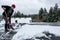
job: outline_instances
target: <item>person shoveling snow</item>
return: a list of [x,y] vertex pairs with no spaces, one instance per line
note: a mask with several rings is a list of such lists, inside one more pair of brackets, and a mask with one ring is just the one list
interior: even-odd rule
[[8,29],[11,29],[9,28],[14,29],[12,26],[11,21],[11,17],[13,13],[15,8],[15,4],[10,5],[12,6],[2,5],[2,9],[4,10],[3,14],[2,14],[5,21],[5,32],[8,32]]

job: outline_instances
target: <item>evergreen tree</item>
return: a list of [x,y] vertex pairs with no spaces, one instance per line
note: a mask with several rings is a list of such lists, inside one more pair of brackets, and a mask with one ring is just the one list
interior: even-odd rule
[[47,11],[45,7],[44,9],[44,13],[47,13]]
[[56,3],[54,7],[54,10],[55,12],[58,11],[58,4]]
[[53,8],[51,7],[49,11],[48,18],[47,17],[48,22],[53,22],[53,16],[54,16],[53,12]]
[[43,9],[42,7],[39,11],[39,19],[42,19],[42,15],[44,12],[43,13]]
[[54,12],[53,10],[54,17],[54,21],[57,21],[58,19],[58,4],[56,3],[54,7]]
[[58,5],[56,3],[53,9],[52,6],[49,11],[48,20],[50,22],[57,22],[58,18]]

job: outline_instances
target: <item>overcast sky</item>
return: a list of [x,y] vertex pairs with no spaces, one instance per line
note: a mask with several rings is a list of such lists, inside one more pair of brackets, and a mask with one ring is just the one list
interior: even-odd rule
[[[58,4],[60,8],[60,0],[0,0],[0,6],[3,5],[9,5],[10,7],[11,4],[15,4],[16,6],[15,12],[16,11],[20,11],[21,13],[28,14],[38,14],[39,9],[42,7],[42,8],[46,8],[48,11],[51,6],[53,7],[55,4],[55,3],[59,3]],[[0,15],[1,15],[3,11],[1,7],[0,8]]]

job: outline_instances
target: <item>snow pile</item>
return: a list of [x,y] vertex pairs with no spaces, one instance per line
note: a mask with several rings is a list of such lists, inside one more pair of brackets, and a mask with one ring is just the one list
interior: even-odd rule
[[34,37],[34,35],[38,35],[37,34],[41,36],[39,37],[44,36],[46,35],[41,33],[43,32],[46,31],[47,31],[54,34],[58,36],[60,36],[60,31],[59,33],[60,27],[59,26],[55,26],[43,25],[25,25],[23,26],[22,27],[22,28],[18,30],[17,34],[15,35],[14,36],[12,40],[21,40],[28,39]]
[[16,18],[15,20],[19,21],[17,22],[20,23],[30,23],[31,18]]
[[[16,24],[15,27],[18,25],[20,26],[19,23],[26,23],[30,23],[31,18],[12,18],[11,21],[12,23]],[[3,29],[5,28],[3,28],[5,23],[4,18],[0,23],[0,28],[1,26],[0,30]],[[19,21],[18,22],[18,23],[15,23],[15,20]]]
[[23,39],[26,40],[60,40],[60,36],[56,36],[55,34],[45,31],[41,33],[35,35],[31,38]]
[[[15,23],[15,19],[16,21],[17,19],[18,23],[30,23],[31,18],[12,18],[11,21],[13,23]],[[0,23],[0,24],[4,24],[5,23],[4,18]]]
[[0,23],[0,25],[5,23],[4,18]]

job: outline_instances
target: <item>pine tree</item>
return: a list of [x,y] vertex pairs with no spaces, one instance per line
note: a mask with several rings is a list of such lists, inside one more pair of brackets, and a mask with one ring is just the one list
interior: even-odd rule
[[51,7],[49,11],[48,18],[47,17],[48,21],[49,22],[53,22],[53,16],[54,16],[53,12],[53,8]]
[[42,7],[39,11],[39,19],[42,19],[42,15],[44,12],[43,13],[43,9]]
[[44,13],[47,13],[47,11],[45,7],[44,9]]

